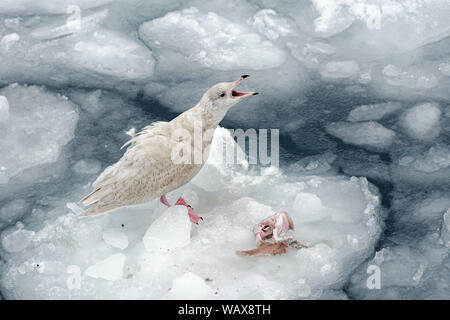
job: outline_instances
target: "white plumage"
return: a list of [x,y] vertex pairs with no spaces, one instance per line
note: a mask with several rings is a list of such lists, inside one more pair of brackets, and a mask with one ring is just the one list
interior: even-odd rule
[[[229,108],[245,97],[257,94],[253,92],[238,92],[233,89],[247,76],[243,76],[233,82],[219,83],[208,90],[197,105],[183,113],[169,122],[156,122],[146,127],[123,146],[129,145],[125,153],[120,160],[103,171],[93,184],[93,191],[81,200],[85,206],[95,204],[86,211],[84,215],[94,215],[110,211],[128,205],[134,205],[148,202],[184,185],[190,181],[201,169],[209,154],[209,149],[213,135],[206,132],[215,130]],[[192,162],[179,164],[175,163],[172,158],[173,149],[182,142],[189,144],[192,151]],[[194,143],[194,126],[201,128],[202,144]],[[190,133],[191,140],[183,141],[175,134],[181,130]],[[193,156],[194,152],[199,152],[206,155],[201,162],[195,162]]]

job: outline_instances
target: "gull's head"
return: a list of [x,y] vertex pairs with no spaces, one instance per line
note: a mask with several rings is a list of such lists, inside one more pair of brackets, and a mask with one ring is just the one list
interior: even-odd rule
[[221,113],[226,111],[234,105],[239,102],[250,96],[257,95],[257,92],[241,92],[236,90],[237,86],[246,78],[250,76],[246,75],[243,75],[236,80],[232,82],[225,82],[219,83],[207,90],[202,99],[208,106],[209,111]]

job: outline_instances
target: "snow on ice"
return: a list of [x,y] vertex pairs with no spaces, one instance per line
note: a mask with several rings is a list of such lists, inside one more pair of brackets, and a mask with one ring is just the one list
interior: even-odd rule
[[75,105],[65,97],[48,91],[44,87],[30,86],[24,86],[13,84],[0,90],[3,116],[5,120],[0,128],[3,137],[0,144],[2,150],[9,150],[0,156],[0,183],[7,183],[11,176],[16,175],[26,169],[42,163],[55,162],[59,155],[62,146],[73,138],[78,117]]

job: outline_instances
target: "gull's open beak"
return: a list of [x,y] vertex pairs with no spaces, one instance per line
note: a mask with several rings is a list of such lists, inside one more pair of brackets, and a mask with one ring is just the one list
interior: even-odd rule
[[249,77],[249,75],[243,75],[237,79],[233,84],[232,95],[231,93],[232,98],[241,98],[250,96],[259,94],[256,92],[241,92],[234,90],[245,78]]

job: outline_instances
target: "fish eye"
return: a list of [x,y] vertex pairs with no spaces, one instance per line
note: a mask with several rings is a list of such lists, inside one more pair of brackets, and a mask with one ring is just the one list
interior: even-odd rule
[[220,95],[220,97],[224,97],[225,96],[225,92],[222,92]]

